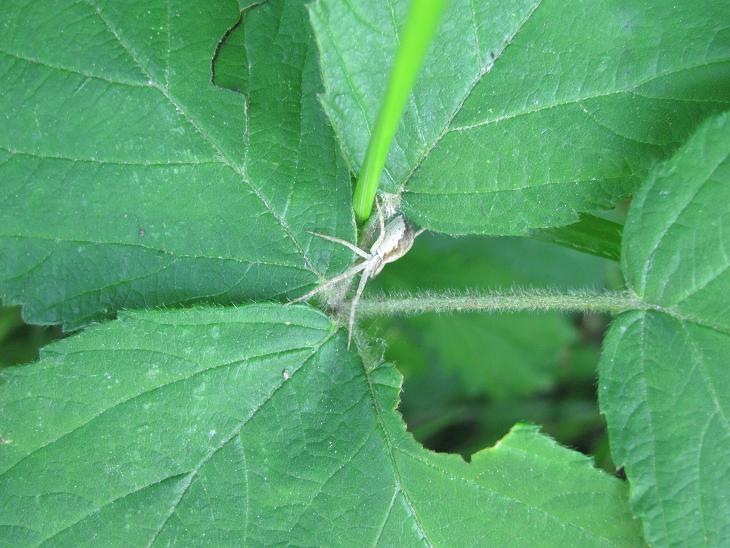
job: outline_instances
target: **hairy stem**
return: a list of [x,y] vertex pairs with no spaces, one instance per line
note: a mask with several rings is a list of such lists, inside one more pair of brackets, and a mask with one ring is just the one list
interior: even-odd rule
[[583,312],[616,314],[630,310],[647,308],[646,304],[641,301],[632,293],[625,291],[599,291],[581,290],[562,292],[539,289],[525,289],[506,292],[447,292],[443,293],[429,292],[411,294],[383,295],[363,299],[358,306],[358,317],[389,316],[403,316],[435,312],[466,312],[471,311],[494,312],[541,311]]

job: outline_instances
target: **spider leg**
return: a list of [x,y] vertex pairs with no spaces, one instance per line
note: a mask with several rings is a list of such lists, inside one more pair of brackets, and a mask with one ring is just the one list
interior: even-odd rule
[[347,247],[361,257],[366,259],[370,259],[370,254],[349,242],[345,240],[327,235],[311,231],[306,231],[311,234],[318,237]]
[[362,274],[355,294],[352,300],[350,308],[348,326],[348,350],[350,346],[355,317],[356,308],[371,272],[371,268],[366,268]]
[[332,286],[341,281],[352,277],[366,268],[369,263],[365,261],[354,266],[345,272],[326,281],[314,289],[302,296],[287,303],[291,304],[307,300],[321,291]]
[[426,231],[426,228],[422,228],[417,231],[416,231],[414,235],[414,239],[418,237],[421,234]]

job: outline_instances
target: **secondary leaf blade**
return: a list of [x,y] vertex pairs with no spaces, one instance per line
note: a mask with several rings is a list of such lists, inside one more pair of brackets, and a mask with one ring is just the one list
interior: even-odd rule
[[569,248],[615,261],[619,261],[621,257],[621,247],[622,225],[606,219],[591,215],[581,215],[579,222],[566,226],[534,231],[530,236],[535,239],[555,243]]
[[[562,1],[555,0],[510,2],[457,0],[451,3],[415,88],[386,165],[382,188],[402,196],[404,210],[418,223],[434,230],[451,233],[522,234],[532,229],[570,224],[577,220],[577,212],[605,208],[636,188],[655,161],[675,149],[707,115],[725,109],[730,103],[730,38],[724,25],[730,14],[730,7],[722,0],[693,4]],[[407,1],[371,2],[366,9],[352,3],[320,0],[312,6],[313,21],[321,53],[326,93],[323,102],[353,169],[359,169],[398,41]]]
[[558,446],[529,426],[516,427],[497,447],[477,454],[470,465],[455,456],[431,454],[414,442],[395,409],[401,378],[390,365],[369,368],[346,349],[346,336],[322,314],[307,307],[254,305],[238,309],[210,309],[124,314],[120,320],[96,327],[47,348],[40,363],[3,372],[5,383],[0,395],[5,444],[0,445],[0,520],[4,538],[19,546],[49,540],[59,545],[100,542],[110,545],[187,543],[226,544],[287,542],[301,544],[445,544],[473,542],[518,545],[551,544],[640,545],[635,523],[627,513],[624,483],[594,469],[588,458]]
[[219,41],[240,16],[236,3],[221,1],[199,5],[158,1],[129,4],[60,2],[51,7],[3,2],[4,21],[0,39],[3,87],[0,108],[4,130],[0,137],[0,178],[5,206],[0,213],[0,296],[8,302],[25,304],[24,316],[30,321],[75,327],[120,308],[166,305],[199,300],[225,302],[290,295],[328,272],[344,268],[351,254],[310,236],[308,229],[354,239],[352,215],[347,203],[350,192],[349,175],[318,103],[319,78],[315,46],[307,26],[300,23],[306,12],[300,2],[269,2],[250,11],[245,39],[250,64],[247,97],[212,85],[211,60]]
[[624,271],[630,287],[647,303],[648,311],[633,312],[620,317],[609,330],[601,365],[600,402],[607,419],[615,462],[625,468],[632,487],[632,501],[635,512],[643,519],[647,540],[654,545],[721,546],[730,542],[730,470],[727,457],[730,452],[730,398],[727,390],[730,380],[727,358],[730,353],[730,326],[727,313],[730,288],[730,244],[724,234],[730,224],[730,117],[726,114],[708,120],[674,157],[656,169],[640,189],[629,212],[624,233]]

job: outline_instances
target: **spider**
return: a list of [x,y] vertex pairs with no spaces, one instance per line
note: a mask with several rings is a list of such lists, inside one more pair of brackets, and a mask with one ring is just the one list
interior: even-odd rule
[[368,279],[376,277],[387,263],[393,262],[400,258],[408,252],[412,246],[416,237],[426,230],[422,228],[415,231],[410,223],[402,213],[396,213],[386,223],[379,203],[376,202],[380,232],[377,238],[370,248],[369,252],[362,249],[345,240],[323,234],[309,231],[313,235],[346,247],[364,259],[343,273],[324,282],[319,286],[291,302],[295,303],[307,300],[316,294],[338,283],[352,278],[362,271],[360,280],[350,306],[348,325],[348,349],[351,341],[356,308]]

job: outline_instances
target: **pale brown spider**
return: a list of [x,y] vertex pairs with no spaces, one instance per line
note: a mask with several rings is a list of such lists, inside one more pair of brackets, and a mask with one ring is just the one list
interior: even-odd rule
[[396,213],[386,223],[379,203],[376,202],[380,232],[377,238],[370,248],[369,252],[362,249],[345,240],[327,235],[314,232],[309,232],[316,236],[346,247],[364,259],[361,263],[356,264],[345,272],[326,281],[314,289],[290,302],[294,303],[304,301],[318,293],[338,283],[351,278],[362,272],[355,294],[350,305],[348,328],[348,349],[350,345],[356,308],[368,279],[372,279],[381,272],[385,264],[396,261],[409,251],[415,240],[425,229],[414,230],[411,224],[402,213]]

